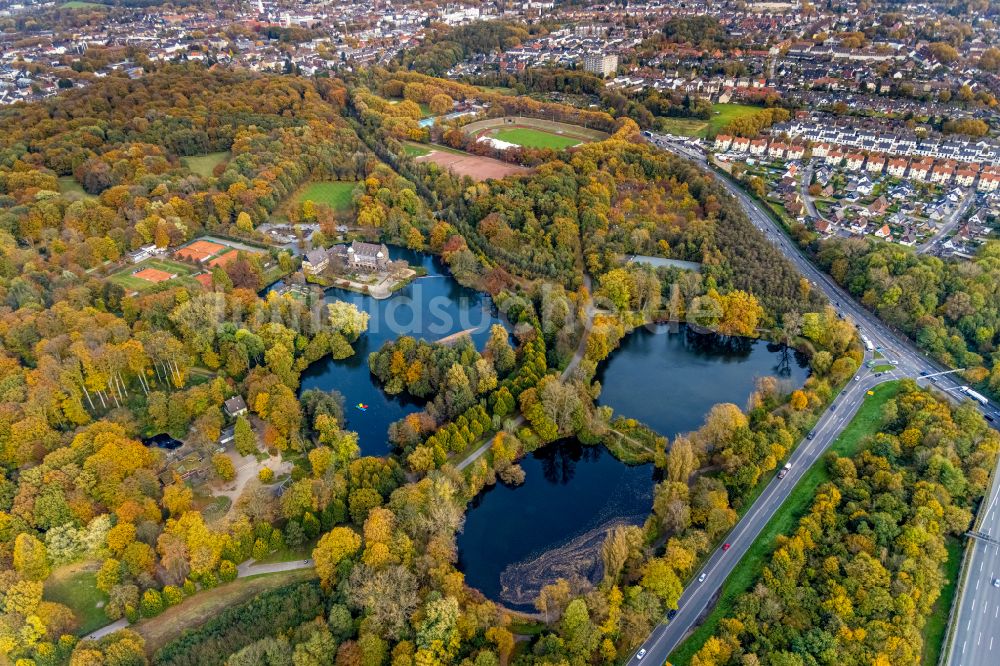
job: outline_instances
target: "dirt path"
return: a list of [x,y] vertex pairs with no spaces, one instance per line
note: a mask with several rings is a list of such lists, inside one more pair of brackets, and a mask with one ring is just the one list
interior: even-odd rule
[[236,476],[234,480],[220,488],[212,490],[212,495],[218,497],[228,497],[231,502],[230,508],[225,517],[226,519],[233,511],[237,501],[245,489],[248,483],[257,478],[260,470],[264,468],[270,468],[274,473],[276,477],[291,472],[292,464],[282,460],[281,455],[270,457],[260,462],[254,455],[243,456],[234,450],[229,450],[225,453],[233,462],[236,472]]
[[645,444],[635,439],[629,435],[627,435],[611,427],[610,431],[625,440],[632,443],[637,447],[643,449],[651,455],[655,455],[655,451],[651,449]]

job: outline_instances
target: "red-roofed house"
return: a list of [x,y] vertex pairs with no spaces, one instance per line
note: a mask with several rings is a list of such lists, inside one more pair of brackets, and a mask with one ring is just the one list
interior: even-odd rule
[[980,175],[977,187],[978,191],[991,192],[996,191],[1000,185],[1000,174],[992,172],[985,172]]
[[908,160],[904,158],[890,159],[886,170],[889,175],[898,178],[902,178],[906,175],[908,164]]
[[745,137],[737,137],[733,139],[731,148],[735,151],[740,152],[748,152],[750,145],[750,139]]
[[886,159],[884,155],[878,154],[873,154],[868,157],[866,165],[866,170],[870,173],[880,174],[884,170],[886,163]]
[[829,153],[831,149],[830,145],[826,143],[820,143],[812,146],[812,153],[813,157],[820,158],[825,158]]

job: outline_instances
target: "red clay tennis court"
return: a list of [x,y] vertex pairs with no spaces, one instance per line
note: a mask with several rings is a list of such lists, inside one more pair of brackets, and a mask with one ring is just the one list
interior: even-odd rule
[[174,253],[176,257],[198,262],[204,261],[227,247],[221,244],[203,240],[199,240],[179,249]]
[[238,253],[235,249],[217,257],[208,262],[209,267],[222,266],[227,265],[236,259],[237,259]]
[[172,279],[174,275],[166,271],[154,268],[145,268],[133,274],[134,277],[154,283],[160,283]]

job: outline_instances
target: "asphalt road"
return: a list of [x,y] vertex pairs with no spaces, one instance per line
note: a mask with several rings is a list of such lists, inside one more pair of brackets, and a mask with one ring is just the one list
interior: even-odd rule
[[[784,479],[774,477],[754,504],[727,537],[726,542],[730,544],[728,551],[717,548],[680,597],[678,614],[668,623],[658,625],[640,648],[647,650],[642,663],[662,664],[695,625],[704,611],[712,605],[713,599],[732,570],[744,555],[811,465],[818,460],[849,422],[864,401],[867,391],[877,384],[893,378],[887,375],[876,377],[871,372],[863,371],[859,382],[852,381],[835,401],[833,410],[828,410],[820,419],[813,431],[813,438],[804,440],[789,458],[791,468]],[[697,582],[701,573],[707,574],[704,582]]]
[[976,195],[975,190],[970,188],[946,219],[941,222],[939,230],[929,239],[916,250],[920,253],[925,253],[934,250],[941,242],[946,235],[954,230],[963,219],[971,204],[975,201]]
[[[1000,542],[977,538],[972,541],[972,551],[966,583],[954,617],[954,638],[951,644],[948,663],[952,666],[984,666],[1000,663],[1000,589],[991,584],[1000,577]],[[978,531],[1000,538],[1000,508],[998,504],[1000,484],[994,483]]]
[[[807,468],[823,454],[860,406],[868,389],[880,382],[895,378],[912,377],[925,386],[930,382],[955,400],[964,399],[958,391],[959,383],[950,375],[941,375],[929,379],[923,376],[949,370],[926,357],[904,336],[893,331],[860,305],[832,280],[813,265],[770,216],[749,195],[727,178],[715,174],[720,183],[739,201],[751,221],[814,286],[823,292],[843,316],[851,319],[865,338],[896,368],[879,378],[864,368],[858,372],[859,381],[851,381],[817,423],[813,439],[804,440],[789,459],[793,467],[783,480],[774,478],[726,539],[732,545],[728,551],[716,550],[688,585],[680,599],[678,611],[673,619],[660,624],[628,660],[637,663],[637,652],[644,650],[643,663],[663,664],[671,652],[680,644],[711,604],[716,593],[760,532],[781,505]],[[654,145],[689,159],[709,170],[705,156],[700,148],[689,143],[654,134],[649,139]],[[992,543],[988,549],[1000,576],[1000,554]],[[997,635],[997,647],[1000,651],[1000,612],[992,623]],[[1000,413],[992,403],[984,411],[1000,421]],[[1000,661],[967,661],[970,666]],[[707,577],[703,583],[697,583],[697,577],[703,572]],[[1000,601],[1000,589],[997,593],[995,603]],[[979,587],[992,589],[988,583]]]

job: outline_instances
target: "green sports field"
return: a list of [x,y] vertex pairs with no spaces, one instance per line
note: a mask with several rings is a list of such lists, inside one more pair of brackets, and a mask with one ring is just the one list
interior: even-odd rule
[[302,202],[310,200],[317,204],[327,204],[335,211],[343,211],[351,209],[353,191],[358,183],[349,181],[322,181],[309,184],[296,195],[296,202]]
[[85,9],[108,8],[108,5],[98,3],[82,1],[83,0],[71,0],[61,5],[62,8],[71,9]]
[[182,163],[193,172],[207,178],[212,176],[214,168],[219,164],[229,159],[230,153],[226,151],[209,153],[204,155],[192,156],[182,158]]
[[407,143],[404,146],[404,150],[406,154],[414,157],[418,157],[426,155],[432,151],[428,148],[417,144]]
[[118,284],[128,290],[141,291],[152,288],[156,283],[133,275],[134,272],[145,269],[155,269],[178,275],[176,279],[167,281],[174,285],[180,282],[187,284],[198,284],[189,277],[198,270],[187,265],[169,260],[155,258],[146,260],[134,265],[128,265],[108,277],[109,280]]
[[582,143],[579,139],[550,133],[530,128],[498,129],[493,135],[495,139],[530,148],[547,148],[559,150]]

